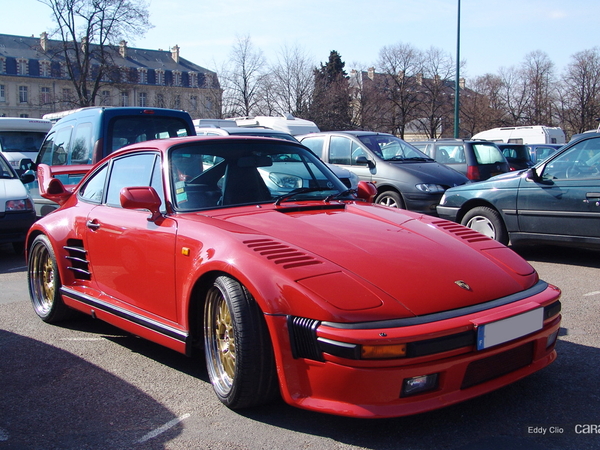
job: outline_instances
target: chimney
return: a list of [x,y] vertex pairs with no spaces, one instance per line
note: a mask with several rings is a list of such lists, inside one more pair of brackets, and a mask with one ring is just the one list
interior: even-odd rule
[[422,85],[423,83],[423,75],[422,73],[418,73],[417,75],[416,73],[416,81],[418,85]]
[[374,67],[370,67],[369,69],[368,67],[368,77],[372,80],[374,80],[375,73],[375,69]]
[[179,63],[179,51],[180,49],[178,45],[174,45],[176,46],[172,47],[171,52],[172,59],[177,63]]
[[459,78],[459,88],[461,89],[465,89],[465,78]]
[[119,43],[120,48],[119,49],[119,54],[120,54],[122,58],[127,58],[127,41],[123,40]]
[[46,32],[43,32],[40,36],[40,45],[43,51],[46,52],[48,49],[48,36]]

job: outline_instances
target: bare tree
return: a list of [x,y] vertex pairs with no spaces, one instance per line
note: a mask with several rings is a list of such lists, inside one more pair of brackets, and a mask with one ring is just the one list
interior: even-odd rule
[[505,106],[500,94],[502,90],[502,81],[497,75],[487,74],[474,79],[469,86],[470,89],[462,92],[461,95],[460,111],[461,117],[461,128],[470,136],[482,130],[498,127],[503,125],[502,119],[505,114]]
[[385,92],[389,103],[389,108],[383,108],[384,118],[389,132],[396,133],[403,139],[408,124],[413,120],[418,118],[418,107],[421,101],[420,94],[420,82],[422,78],[424,57],[423,53],[409,44],[400,43],[395,45],[383,47],[380,51],[378,65],[383,76],[378,83],[379,89]]
[[514,67],[508,68],[501,68],[499,77],[502,81],[502,87],[500,95],[504,104],[506,114],[502,126],[513,126],[528,125],[528,118],[525,111],[529,96],[522,76],[519,70]]
[[598,127],[596,120],[600,115],[600,47],[593,48],[574,54],[562,77],[561,102],[561,110],[560,115],[563,126],[569,134],[581,133],[589,129]]
[[229,61],[229,67],[219,75],[224,91],[224,114],[229,117],[240,116],[252,116],[258,108],[261,100],[260,95],[262,84],[265,80],[264,68],[266,63],[262,51],[254,48],[249,35],[238,37],[231,51]]
[[448,125],[453,116],[453,102],[450,98],[449,92],[454,93],[452,78],[455,72],[455,67],[453,59],[450,54],[439,49],[432,47],[424,55],[422,76],[419,82],[418,90],[420,102],[420,108],[416,122],[419,130],[430,138],[437,138],[443,133],[445,128],[451,129]]
[[554,121],[553,107],[554,103],[553,93],[554,91],[554,64],[545,52],[539,50],[528,53],[523,61],[521,72],[523,79],[524,88],[528,94],[528,100],[524,107],[524,111],[530,124],[553,125]]
[[122,40],[143,36],[151,26],[148,20],[148,5],[142,0],[37,0],[41,3],[50,7],[57,26],[55,34],[60,35],[62,46],[55,56],[60,56],[73,83],[79,107],[93,105],[103,81],[113,73],[120,73],[112,70],[113,66],[111,57],[115,45]]

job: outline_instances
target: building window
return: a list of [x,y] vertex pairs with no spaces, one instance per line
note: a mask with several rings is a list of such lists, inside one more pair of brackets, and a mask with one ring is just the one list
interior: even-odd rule
[[0,73],[5,74],[6,72],[6,58],[0,56]]
[[70,103],[71,99],[71,89],[66,88],[62,90],[62,99],[63,103],[67,104]]
[[182,73],[179,71],[173,71],[173,85],[176,86],[181,86],[182,84]]
[[138,68],[138,83],[141,84],[147,84],[148,80],[147,68]]
[[190,98],[190,102],[191,108],[194,112],[195,111],[198,109],[198,99],[196,95],[191,95]]
[[159,107],[163,108],[165,107],[165,103],[163,94],[156,94],[156,106]]
[[19,103],[27,103],[28,101],[28,87],[26,86],[19,86]]
[[189,72],[189,86],[194,88],[198,87],[198,73],[196,72]]
[[23,113],[18,116],[21,118],[28,118],[29,116],[28,114],[24,113]]
[[49,87],[41,87],[40,90],[40,103],[43,105],[51,103],[51,91]]
[[146,107],[147,105],[147,95],[145,92],[141,92],[140,94],[139,92],[139,106],[142,107]]
[[129,106],[129,95],[127,91],[122,91],[121,94],[121,102],[120,106],[124,107]]
[[106,106],[110,106],[111,104],[111,98],[110,91],[106,90],[102,90],[100,96],[100,101],[101,105]]
[[51,75],[51,65],[50,61],[45,60],[40,62],[40,76],[45,77],[50,77]]
[[158,69],[155,71],[156,77],[156,85],[164,85],[165,83],[165,75],[164,70],[160,69]]
[[60,63],[61,74],[61,78],[69,78],[68,68],[66,64],[64,63]]
[[0,102],[4,102],[6,101],[5,92],[5,85],[0,85]]
[[28,60],[24,58],[21,58],[17,59],[17,74],[20,75],[24,76],[28,75]]

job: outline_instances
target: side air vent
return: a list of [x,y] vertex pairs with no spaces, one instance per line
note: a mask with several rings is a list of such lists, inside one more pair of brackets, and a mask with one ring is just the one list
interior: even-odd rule
[[67,245],[63,247],[69,254],[65,257],[69,262],[68,269],[73,272],[73,274],[76,279],[87,280],[91,280],[91,273],[89,269],[89,262],[87,258],[87,252],[83,245],[83,241],[75,239],[71,239],[67,241]]
[[470,243],[485,241],[491,240],[491,238],[485,236],[480,233],[462,225],[457,223],[446,221],[434,221],[433,224],[440,228],[441,228]]
[[317,341],[316,330],[320,323],[319,321],[300,317],[288,316],[288,326],[292,351],[294,358],[306,358],[319,361],[323,361],[322,354]]
[[248,247],[267,259],[281,266],[285,269],[318,264],[322,264],[323,263],[315,258],[289,246],[270,239],[258,239],[243,242]]

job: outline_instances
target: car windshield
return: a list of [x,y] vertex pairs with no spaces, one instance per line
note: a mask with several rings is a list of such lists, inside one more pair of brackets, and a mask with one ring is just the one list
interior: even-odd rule
[[302,200],[322,200],[342,195],[348,189],[320,160],[302,147],[275,140],[222,140],[184,145],[173,148],[169,154],[171,191],[174,199],[174,205],[177,209],[190,210],[227,206],[271,202],[279,204],[283,201]]
[[17,131],[2,131],[0,134],[0,151],[5,152],[37,152],[39,149],[46,134],[45,132]]
[[433,161],[432,159],[413,146],[394,136],[382,134],[380,135],[370,135],[358,136],[359,140],[378,156],[387,161]]
[[474,143],[473,146],[474,151],[478,164],[488,164],[505,163],[506,160],[499,148],[495,144],[479,143]]

